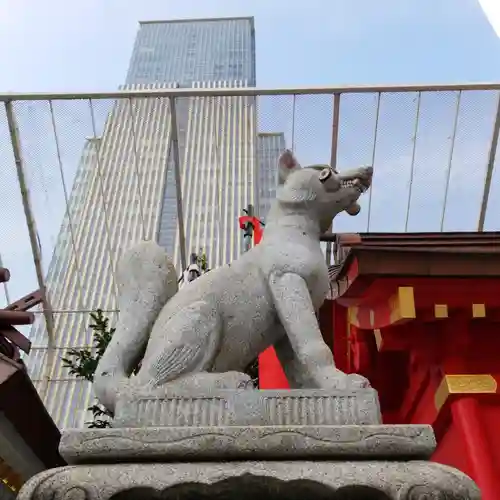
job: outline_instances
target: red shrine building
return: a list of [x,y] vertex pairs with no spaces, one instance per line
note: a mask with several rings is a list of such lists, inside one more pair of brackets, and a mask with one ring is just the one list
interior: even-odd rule
[[[326,301],[320,313],[320,324],[325,341],[332,349],[337,366],[347,373],[355,372],[366,376],[378,392],[384,424],[431,424],[436,435],[437,447],[431,460],[458,468],[473,478],[481,489],[484,500],[497,500],[500,489],[500,387],[500,233],[480,233],[346,234],[330,237],[334,242],[335,265],[331,267],[331,299]],[[259,358],[260,388],[282,388],[289,386],[274,352],[271,348]]]

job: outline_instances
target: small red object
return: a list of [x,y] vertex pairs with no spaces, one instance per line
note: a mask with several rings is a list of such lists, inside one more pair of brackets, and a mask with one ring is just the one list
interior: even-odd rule
[[239,217],[239,223],[240,229],[244,230],[247,229],[247,225],[250,224],[253,226],[254,235],[253,233],[254,243],[256,244],[260,243],[263,235],[262,222],[256,217],[247,215]]
[[[272,346],[259,355],[259,359],[258,363],[259,369],[259,384],[261,389],[286,389],[290,387],[280,362],[273,347]],[[251,223],[253,229],[253,234],[254,244],[259,244],[263,236],[263,231],[262,222],[257,217],[245,215],[239,218],[240,229],[246,230]]]

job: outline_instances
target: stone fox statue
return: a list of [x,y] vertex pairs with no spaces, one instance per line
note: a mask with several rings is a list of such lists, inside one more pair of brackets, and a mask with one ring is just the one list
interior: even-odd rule
[[[327,388],[367,387],[369,381],[358,375],[347,375],[336,369],[331,351],[322,339],[316,313],[326,298],[329,288],[328,271],[320,245],[320,237],[337,214],[355,205],[359,197],[371,184],[372,167],[363,167],[341,174],[327,167],[321,170],[301,167],[290,151],[286,151],[280,156],[277,197],[268,215],[263,241],[232,263],[213,270],[178,290],[176,272],[165,251],[153,242],[143,242],[126,251],[120,260],[117,271],[120,313],[116,331],[97,368],[94,385],[95,393],[102,404],[113,412],[119,392],[130,390],[158,391],[243,387],[251,380],[242,370],[269,346],[274,346],[292,388]],[[138,375],[129,378],[143,353],[142,363]]]

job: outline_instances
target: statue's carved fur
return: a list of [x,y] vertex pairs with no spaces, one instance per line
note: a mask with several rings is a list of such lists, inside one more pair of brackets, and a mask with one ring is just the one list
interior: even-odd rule
[[[163,250],[153,242],[143,242],[126,251],[119,263],[117,274],[120,292],[119,302],[120,314],[115,333],[96,370],[94,386],[97,397],[108,409],[113,410],[119,392],[134,387],[144,390],[205,387],[237,388],[250,379],[242,370],[268,346],[274,345],[292,387],[328,388],[369,385],[363,377],[345,374],[336,369],[330,349],[323,341],[315,314],[324,301],[329,288],[327,268],[319,239],[337,214],[354,206],[361,193],[371,185],[372,167],[358,168],[342,175],[331,169],[301,168],[291,152],[285,151],[279,161],[279,183],[277,197],[268,216],[263,241],[229,265],[213,270],[178,290],[175,269]],[[143,352],[140,371],[135,377],[129,378]]]

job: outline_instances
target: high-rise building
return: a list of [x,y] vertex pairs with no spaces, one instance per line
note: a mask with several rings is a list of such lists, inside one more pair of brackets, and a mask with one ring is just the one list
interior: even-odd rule
[[[179,273],[181,273],[174,174],[171,146],[170,105],[169,98],[117,100],[107,119],[101,136],[86,142],[69,202],[69,214],[65,218],[56,244],[47,279],[52,307],[56,310],[84,311],[100,309],[112,311],[117,309],[114,269],[122,251],[140,239],[155,239],[172,254]],[[237,258],[244,246],[237,218],[249,203],[256,204],[257,131],[255,97],[177,98],[176,104],[186,243],[186,253],[203,248],[208,258],[208,267],[213,268]],[[144,88],[239,86],[255,85],[255,51],[253,18],[235,18],[141,23],[130,65],[125,89]],[[45,402],[56,423],[62,428],[82,426],[89,416],[86,410],[90,405],[92,396],[89,382],[75,379],[62,364],[70,349],[90,346],[91,338],[88,313],[55,314],[56,353]],[[35,384],[41,386],[47,364],[47,338],[43,320],[38,320],[32,332],[33,350],[26,362]],[[109,312],[112,323],[117,313]]]
[[[237,219],[248,203],[253,203],[254,193],[256,113],[255,98],[222,98],[177,99],[178,138],[183,182],[182,190],[187,253],[198,252],[201,247],[208,256],[210,266],[217,266],[230,261],[238,256],[242,248]],[[174,82],[181,87],[224,87],[255,86],[256,70],[254,21],[252,17],[142,22],[136,40],[127,77],[127,84],[136,85],[158,82]],[[166,179],[159,230],[157,237],[159,244],[165,247],[174,258],[176,265],[180,264],[175,177],[171,160]]]
[[278,171],[276,167],[278,162],[279,157],[285,148],[285,137],[283,132],[276,132],[274,133],[259,133],[257,137],[258,178],[258,188],[259,194],[258,215],[261,219],[265,219],[270,208],[272,200],[275,198],[278,181],[277,175]]
[[144,84],[171,82],[177,82],[180,86],[189,87],[196,82],[246,81],[249,86],[256,86],[256,68],[254,18],[250,17],[223,18],[141,22],[139,31],[135,43],[126,81],[127,84]]
[[[243,250],[244,243],[238,221],[239,217],[248,204],[256,204],[256,114],[255,97],[220,97],[215,98],[191,98],[178,100],[178,132],[182,181],[182,190],[185,233],[185,245],[187,253],[203,251],[207,256],[209,268],[214,268],[236,259]],[[161,222],[157,237],[159,243],[173,256],[176,266],[180,268],[179,239],[173,168],[169,168],[162,206]],[[246,82],[222,82],[227,87],[245,85]],[[208,82],[204,86],[220,86],[221,82]]]

